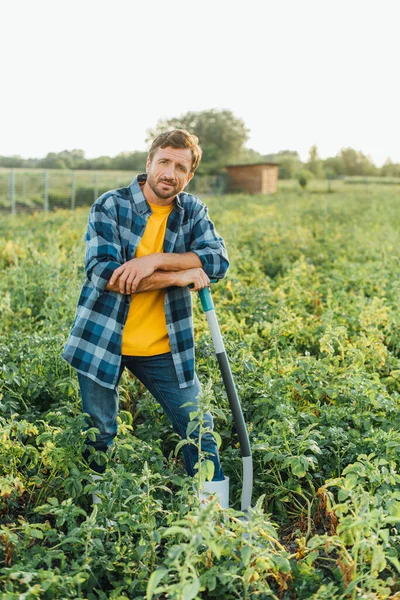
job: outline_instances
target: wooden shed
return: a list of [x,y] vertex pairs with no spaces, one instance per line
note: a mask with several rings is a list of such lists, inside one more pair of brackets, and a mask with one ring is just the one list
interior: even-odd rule
[[253,164],[230,165],[225,167],[229,176],[228,191],[236,191],[247,192],[253,194],[271,194],[277,192],[278,178],[278,173],[279,165],[275,163],[257,163]]

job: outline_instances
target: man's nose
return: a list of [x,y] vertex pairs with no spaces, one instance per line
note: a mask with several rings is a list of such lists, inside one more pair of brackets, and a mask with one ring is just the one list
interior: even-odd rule
[[170,179],[174,179],[175,177],[175,166],[171,164],[169,164],[166,166],[166,170],[164,172],[165,177]]

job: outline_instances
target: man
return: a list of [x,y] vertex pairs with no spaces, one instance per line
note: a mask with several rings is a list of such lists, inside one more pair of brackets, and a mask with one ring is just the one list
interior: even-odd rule
[[[138,175],[129,187],[106,192],[91,207],[85,239],[86,247],[85,267],[87,278],[82,288],[72,329],[62,355],[77,371],[82,399],[82,409],[91,416],[94,425],[100,432],[92,446],[104,452],[112,443],[117,432],[118,386],[123,371],[126,366],[147,388],[164,409],[177,433],[185,439],[189,415],[196,407],[183,405],[189,402],[196,403],[201,388],[195,370],[191,292],[200,290],[209,285],[210,278],[224,278],[229,265],[225,245],[208,216],[207,208],[197,197],[183,192],[199,165],[202,153],[197,137],[183,129],[160,134],[153,142],[146,163],[146,174]],[[214,464],[213,482],[225,482],[214,437],[209,432],[203,436],[202,447]],[[183,457],[187,473],[193,477],[198,459],[197,448],[191,444],[183,446]],[[213,416],[207,412],[204,425],[213,428]],[[105,468],[92,461],[91,467],[100,474]],[[87,447],[84,455],[87,460],[91,453]],[[197,430],[190,436],[196,439]]]

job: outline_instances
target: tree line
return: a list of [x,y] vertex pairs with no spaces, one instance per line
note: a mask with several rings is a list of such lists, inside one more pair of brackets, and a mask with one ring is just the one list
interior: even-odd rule
[[[245,148],[245,144],[249,138],[249,132],[242,119],[235,117],[230,110],[211,109],[206,111],[196,112],[189,112],[179,117],[165,120],[159,120],[155,128],[147,131],[147,144],[159,133],[176,128],[186,129],[198,136],[203,150],[203,157],[198,171],[199,175],[215,175],[223,172],[225,166],[229,164],[246,164],[264,162],[271,162],[279,164],[279,179],[290,179],[298,177],[300,173],[320,179],[347,176],[373,176],[400,177],[400,163],[394,163],[388,158],[382,167],[377,167],[370,157],[352,148],[342,148],[336,156],[323,159],[319,157],[317,145],[311,146],[307,162],[301,161],[298,152],[293,150],[281,150],[275,153],[263,155],[252,149]],[[0,156],[0,167],[17,168],[30,168],[88,170],[116,170],[143,171],[145,167],[147,151],[122,152],[114,157],[102,156],[91,159],[86,158],[83,150],[75,149],[58,152],[49,152],[45,158],[23,158],[19,156]]]

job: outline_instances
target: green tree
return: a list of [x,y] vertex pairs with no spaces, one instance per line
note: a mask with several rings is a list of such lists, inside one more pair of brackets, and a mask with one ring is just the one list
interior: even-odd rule
[[400,164],[398,163],[393,163],[390,158],[387,158],[385,162],[382,166],[380,172],[381,175],[385,177],[400,177]]
[[80,149],[76,149],[72,150],[64,150],[58,153],[51,152],[47,154],[45,158],[38,161],[38,166],[42,168],[57,169],[83,169],[87,168],[87,162],[84,155],[84,151]]
[[326,177],[337,176],[335,177],[341,176],[345,174],[345,170],[343,160],[339,155],[334,157],[329,157],[323,161],[323,167]]
[[188,112],[180,117],[164,120],[159,120],[155,128],[148,131],[147,143],[151,141],[160,133],[178,128],[185,129],[198,136],[203,151],[203,155],[198,172],[211,174],[220,172],[226,164],[237,162],[244,145],[248,138],[248,131],[242,119],[235,117],[230,110],[211,109],[203,112]]
[[321,179],[324,178],[324,171],[323,167],[322,162],[318,154],[318,150],[316,145],[314,145],[310,148],[308,161],[306,164],[306,169],[312,172],[317,179]]
[[[278,175],[279,179],[293,179],[298,171],[302,168],[303,164],[300,159],[299,155],[297,151],[286,150],[282,150],[275,154],[271,162],[277,162],[279,165],[279,171]],[[268,155],[269,158],[272,155]]]
[[247,164],[260,163],[264,162],[264,159],[262,155],[256,151],[252,149],[246,148],[242,148],[239,152],[236,158],[238,164]]
[[377,167],[373,164],[372,160],[361,152],[351,148],[345,148],[340,151],[339,156],[343,162],[344,174],[350,176],[358,175],[365,176],[379,175]]
[[147,156],[148,152],[141,152],[137,151],[132,153],[127,153],[127,152],[118,154],[118,155],[110,160],[111,164],[110,168],[118,170],[140,170],[144,173],[145,169]]

